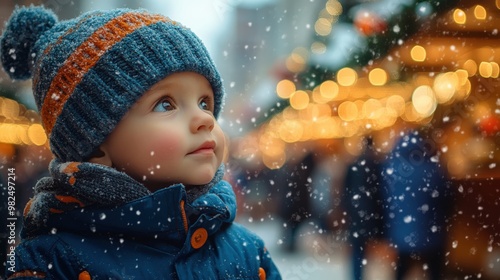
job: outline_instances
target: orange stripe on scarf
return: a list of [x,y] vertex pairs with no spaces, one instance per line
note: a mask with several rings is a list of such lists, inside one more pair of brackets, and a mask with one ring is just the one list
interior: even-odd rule
[[79,200],[74,197],[70,196],[56,195],[55,198],[64,203],[78,203],[80,207],[84,207],[85,205]]

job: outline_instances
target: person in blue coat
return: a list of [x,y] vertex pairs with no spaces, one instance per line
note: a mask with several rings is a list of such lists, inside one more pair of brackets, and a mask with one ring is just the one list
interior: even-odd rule
[[398,257],[396,265],[396,279],[403,279],[415,263],[420,262],[420,266],[429,279],[443,279],[444,275],[447,228],[446,224],[449,217],[452,204],[452,194],[450,186],[450,182],[440,159],[439,141],[434,141],[432,134],[432,127],[424,127],[418,130],[404,132],[396,145],[384,163],[383,178],[384,185],[382,189],[384,204],[384,219],[387,237],[398,253]]
[[34,189],[34,195],[25,207],[22,240],[15,249],[14,259],[7,263],[7,279],[282,279],[261,238],[235,222],[236,198],[231,186],[223,180],[225,137],[217,121],[223,103],[224,91],[219,73],[201,41],[192,31],[171,19],[142,10],[119,9],[108,11],[91,11],[68,21],[59,21],[53,12],[42,7],[31,6],[16,9],[8,22],[0,42],[3,68],[14,79],[33,79],[33,91],[54,158],[49,165],[50,176],[39,180]]

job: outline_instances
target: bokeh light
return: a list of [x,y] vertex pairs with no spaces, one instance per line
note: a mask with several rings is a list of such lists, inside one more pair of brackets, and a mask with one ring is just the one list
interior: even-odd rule
[[431,87],[427,86],[420,86],[415,89],[412,96],[412,101],[413,107],[417,113],[424,117],[430,116],[435,110],[437,106],[436,98],[433,91]]

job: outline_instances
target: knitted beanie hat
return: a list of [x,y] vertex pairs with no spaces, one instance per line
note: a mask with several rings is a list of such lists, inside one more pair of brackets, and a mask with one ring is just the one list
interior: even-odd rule
[[0,42],[0,51],[3,67],[12,79],[33,79],[33,91],[45,130],[49,136],[51,150],[56,157],[63,161],[86,161],[111,132],[129,109],[150,87],[172,73],[186,71],[195,72],[204,76],[210,83],[214,92],[215,106],[214,116],[218,116],[221,110],[224,94],[221,78],[203,43],[191,30],[163,16],[149,13],[143,10],[118,9],[110,11],[95,11],[84,14],[72,20],[59,21],[53,12],[42,7],[30,7],[16,8],[8,22]]

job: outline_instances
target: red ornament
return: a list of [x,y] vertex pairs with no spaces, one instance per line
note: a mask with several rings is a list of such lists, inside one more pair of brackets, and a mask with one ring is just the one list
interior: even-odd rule
[[387,29],[387,24],[384,19],[380,17],[376,14],[372,12],[364,10],[360,10],[356,15],[354,20],[354,24],[359,31],[363,34],[367,36],[380,33]]
[[497,117],[493,115],[490,116],[481,120],[479,124],[479,129],[487,136],[493,136],[500,131],[500,119]]

